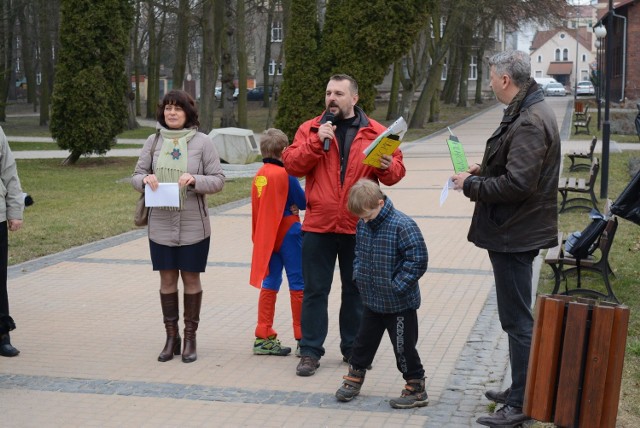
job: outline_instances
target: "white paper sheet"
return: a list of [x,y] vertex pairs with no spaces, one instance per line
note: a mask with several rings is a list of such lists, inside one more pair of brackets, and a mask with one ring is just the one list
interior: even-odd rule
[[148,207],[179,207],[179,190],[178,183],[159,183],[159,187],[153,192],[148,185],[145,189],[145,205]]
[[443,188],[440,195],[440,206],[442,206],[448,197],[449,189],[453,189],[455,184],[451,178],[449,178],[443,187]]

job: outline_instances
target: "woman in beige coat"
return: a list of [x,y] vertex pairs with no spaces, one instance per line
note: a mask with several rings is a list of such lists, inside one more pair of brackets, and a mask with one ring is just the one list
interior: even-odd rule
[[206,195],[216,193],[222,190],[225,178],[220,163],[220,159],[212,140],[206,135],[198,131],[199,122],[194,100],[185,91],[173,90],[165,95],[157,110],[158,132],[148,138],[143,147],[132,178],[133,187],[141,193],[146,185],[154,192],[160,183],[179,183],[180,207],[154,207],[149,209],[148,234],[153,270],[160,272],[160,297],[167,339],[164,348],[158,357],[158,361],[165,362],[180,354],[181,342],[178,326],[179,313],[178,280],[181,276],[184,287],[184,347],[182,351],[182,361],[188,363],[196,360],[196,331],[198,326],[202,297],[200,273],[205,271],[210,243],[211,228]]

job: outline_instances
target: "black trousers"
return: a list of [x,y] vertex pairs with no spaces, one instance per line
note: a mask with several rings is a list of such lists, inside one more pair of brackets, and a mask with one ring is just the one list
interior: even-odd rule
[[304,282],[304,289],[301,318],[302,336],[300,343],[301,356],[307,355],[319,359],[325,354],[324,344],[328,331],[328,300],[332,284],[337,258],[339,263],[341,283],[341,304],[339,313],[340,347],[342,355],[348,358],[351,354],[353,344],[360,325],[362,310],[362,301],[358,290],[353,281],[353,263],[355,256],[355,235],[343,234],[304,232],[302,244],[302,270]]
[[398,370],[402,373],[404,380],[423,379],[425,374],[416,346],[418,338],[418,322],[416,310],[412,309],[397,313],[389,314],[376,313],[365,306],[359,330],[353,348],[350,364],[356,369],[361,370],[371,365],[382,339],[384,332],[388,332],[393,348]]
[[0,314],[9,315],[9,306],[8,300],[7,279],[8,255],[8,232],[7,221],[0,222]]

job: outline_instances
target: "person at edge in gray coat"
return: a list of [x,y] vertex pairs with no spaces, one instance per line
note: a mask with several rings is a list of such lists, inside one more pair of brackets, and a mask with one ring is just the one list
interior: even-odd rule
[[4,131],[0,127],[0,178],[2,190],[0,197],[2,201],[0,205],[0,356],[15,357],[21,352],[11,345],[9,331],[15,329],[15,324],[9,313],[9,307],[7,283],[8,253],[8,231],[17,231],[22,227],[25,196],[22,191],[15,160],[8,144]]
[[495,413],[477,419],[477,423],[487,426],[516,427],[530,418],[522,412],[533,326],[532,307],[532,264],[540,249],[557,246],[558,213],[557,192],[561,154],[561,147],[558,126],[552,109],[544,100],[543,92],[531,76],[530,56],[522,51],[507,51],[494,55],[490,60],[490,85],[498,100],[507,106],[498,128],[487,141],[482,163],[451,177],[455,190],[463,190],[465,196],[476,203],[468,237],[477,247],[487,249],[493,268],[499,317],[502,329],[508,334],[512,377],[511,386],[504,391],[488,391],[484,394],[488,399],[504,405]]
[[220,192],[224,186],[225,180],[218,153],[211,139],[206,135],[198,131],[199,122],[195,102],[189,94],[181,90],[172,90],[165,95],[157,110],[158,132],[148,138],[143,147],[132,177],[132,186],[139,191],[156,191],[161,183],[177,183],[179,187],[179,206],[153,207],[149,208],[148,227],[149,244],[153,270],[160,273],[160,298],[166,333],[166,343],[157,360],[165,363],[181,353],[181,338],[178,331],[179,306],[178,291],[178,279],[182,278],[184,289],[184,347],[182,351],[182,362],[189,363],[197,360],[196,337],[203,294],[200,273],[205,271],[210,244],[211,227],[207,199],[207,195]]

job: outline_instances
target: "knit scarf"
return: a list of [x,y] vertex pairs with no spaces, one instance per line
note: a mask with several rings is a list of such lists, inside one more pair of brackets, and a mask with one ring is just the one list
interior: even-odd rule
[[[189,129],[173,130],[162,128],[160,132],[163,138],[163,142],[156,166],[155,173],[160,183],[177,183],[181,175],[187,171],[188,156],[187,149],[187,144],[190,140],[197,132],[196,128]],[[179,190],[180,207],[161,207],[164,209],[173,211],[183,209],[186,198],[186,185]]]

